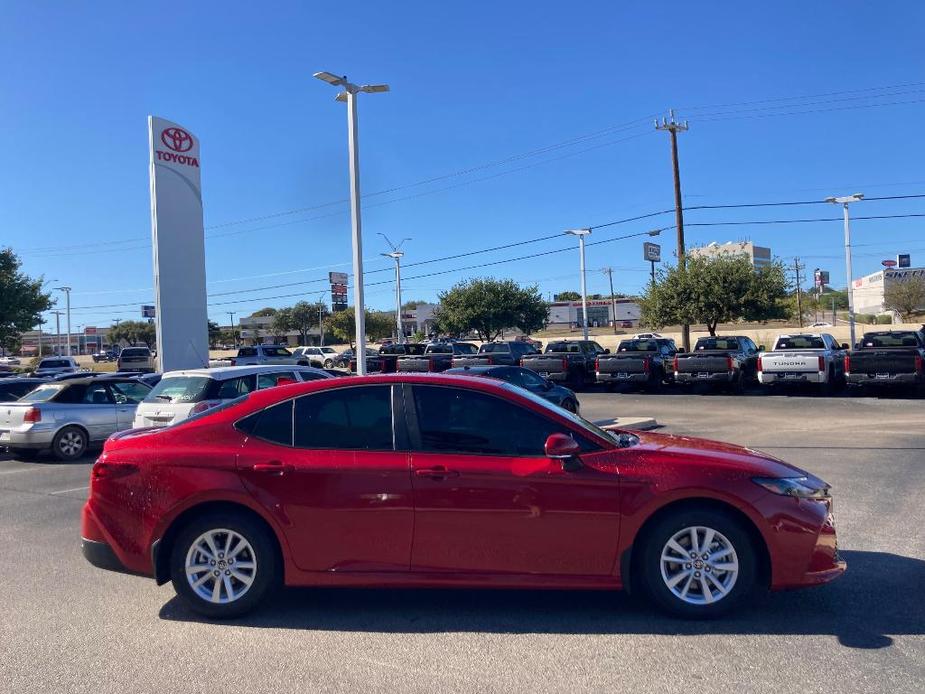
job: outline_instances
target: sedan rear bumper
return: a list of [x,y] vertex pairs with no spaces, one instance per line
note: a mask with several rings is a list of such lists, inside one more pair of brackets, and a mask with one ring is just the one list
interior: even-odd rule
[[91,564],[97,568],[124,573],[133,573],[124,566],[110,546],[106,542],[92,540],[85,538],[81,538],[81,547],[84,558]]

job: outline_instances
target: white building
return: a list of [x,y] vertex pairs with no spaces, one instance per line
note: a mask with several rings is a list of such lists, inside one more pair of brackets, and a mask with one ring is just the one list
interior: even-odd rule
[[769,265],[772,261],[770,248],[756,246],[750,241],[731,242],[722,243],[712,242],[705,246],[692,248],[686,251],[688,256],[713,258],[732,255],[742,255],[748,258],[752,265],[757,268]]
[[[300,333],[294,329],[281,334],[276,333],[272,328],[273,316],[256,316],[252,315],[240,318],[235,330],[238,338],[246,344],[284,343],[290,346],[298,346],[300,341]],[[308,332],[308,343],[312,345],[320,344],[320,326],[316,324]]]
[[[893,284],[901,282],[914,277],[925,277],[925,268],[904,268],[902,269],[885,269],[854,280],[852,284],[854,307],[855,313],[872,314],[880,314],[887,311],[883,301],[886,289]],[[925,310],[925,306],[920,306],[919,309]]]
[[433,331],[435,320],[434,314],[439,306],[435,304],[425,303],[420,303],[413,309],[403,310],[401,315],[403,332],[407,338],[417,332],[423,333],[425,335],[430,335]]
[[[615,319],[617,327],[629,328],[638,326],[641,311],[637,301],[630,299],[601,299],[599,300],[588,300],[588,318],[590,327],[600,327],[611,326]],[[582,301],[559,301],[550,303],[548,317],[549,327],[579,327],[583,324],[582,317]],[[616,316],[612,315],[614,303],[616,307]]]

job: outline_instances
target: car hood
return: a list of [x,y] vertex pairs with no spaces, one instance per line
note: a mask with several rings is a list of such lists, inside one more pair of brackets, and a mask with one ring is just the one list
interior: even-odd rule
[[802,469],[781,460],[767,453],[734,444],[711,440],[682,436],[644,432],[634,432],[640,439],[638,451],[667,456],[674,462],[757,476],[772,477],[808,477],[812,479],[819,479]]

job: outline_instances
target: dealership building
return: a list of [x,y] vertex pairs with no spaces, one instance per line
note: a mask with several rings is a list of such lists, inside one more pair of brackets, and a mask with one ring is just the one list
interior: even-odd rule
[[[641,311],[638,303],[631,299],[588,300],[588,322],[590,327],[605,327],[613,325],[626,328],[638,327]],[[582,315],[582,301],[557,301],[549,304],[549,327],[563,327],[578,328],[583,324]]]
[[[854,280],[852,285],[853,293],[854,309],[856,313],[869,314],[879,314],[887,312],[884,302],[886,290],[892,285],[914,278],[925,278],[925,267],[917,268],[885,269]],[[925,306],[920,306],[919,310],[925,310]]]
[[696,247],[686,250],[689,256],[697,257],[714,258],[732,256],[745,256],[755,268],[763,267],[771,264],[772,258],[770,248],[758,246],[749,241],[731,242],[722,243],[712,242],[702,247]]

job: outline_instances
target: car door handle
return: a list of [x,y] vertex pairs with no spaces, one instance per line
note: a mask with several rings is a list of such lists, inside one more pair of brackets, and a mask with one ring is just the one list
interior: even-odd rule
[[434,479],[442,479],[459,476],[459,471],[449,470],[442,466],[436,466],[432,468],[424,468],[415,470],[415,475],[419,477],[428,477]]
[[266,473],[280,475],[293,472],[294,466],[276,461],[275,462],[254,464],[251,469],[256,472]]

